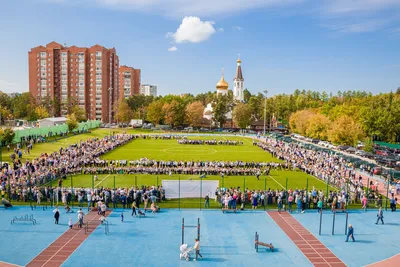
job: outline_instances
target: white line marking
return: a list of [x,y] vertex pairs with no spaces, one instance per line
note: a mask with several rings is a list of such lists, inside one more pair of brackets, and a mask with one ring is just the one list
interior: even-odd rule
[[23,266],[19,265],[7,262],[1,261],[0,262],[1,263],[3,263],[9,265],[20,267],[21,267]]
[[[278,215],[296,232],[310,247],[314,249],[315,253],[316,253],[330,266],[331,266],[330,262],[326,261],[326,259],[313,247],[311,243],[310,243],[294,228],[292,226],[285,218],[285,217],[280,214]],[[322,249],[327,249],[341,261],[342,264],[344,262],[338,257],[326,246],[316,237],[307,229],[303,226],[303,228],[309,232],[316,240],[320,241],[320,243],[325,247]],[[289,217],[301,225],[302,224],[293,217],[293,216],[288,213],[285,213],[288,214],[288,218]]]
[[99,184],[100,184],[111,175],[109,173],[108,175],[95,185],[96,188]]
[[364,267],[371,266],[375,265],[375,264],[389,260],[395,257],[400,256],[400,253],[397,254],[385,259],[372,263],[369,264],[364,266]]
[[[65,246],[78,235],[81,231],[85,229],[84,227],[82,228],[73,236],[64,244],[65,245],[61,247],[57,252],[52,255],[54,256],[50,256],[52,257],[46,261],[42,266],[44,266],[53,258],[61,251],[62,251]],[[95,215],[91,220],[88,221],[90,222],[95,220],[95,219],[97,220],[99,215]],[[62,237],[61,235],[59,238]],[[57,237],[56,241],[58,239]],[[54,240],[53,244],[55,242]],[[49,248],[51,246],[50,244]],[[75,248],[74,252],[76,250]],[[95,230],[97,227],[94,229]],[[86,236],[86,238],[85,241],[87,238]]]
[[278,184],[283,188],[285,189],[286,188],[275,179],[270,175],[268,176],[271,178]]

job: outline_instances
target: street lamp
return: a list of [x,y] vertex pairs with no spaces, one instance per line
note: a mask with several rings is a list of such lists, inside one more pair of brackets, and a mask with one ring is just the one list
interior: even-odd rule
[[264,108],[264,127],[263,132],[265,138],[266,130],[266,102],[268,90],[265,90],[263,91],[265,95]]
[[109,121],[110,133],[110,137],[111,135],[111,127],[112,117],[111,119],[112,115],[112,87],[111,87],[107,90],[109,90]]

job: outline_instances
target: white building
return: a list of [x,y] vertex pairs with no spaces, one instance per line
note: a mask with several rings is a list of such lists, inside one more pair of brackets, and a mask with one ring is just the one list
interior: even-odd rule
[[53,117],[51,118],[46,118],[38,121],[39,125],[39,128],[46,127],[54,126],[59,125],[65,124],[67,120],[65,117]]
[[140,94],[148,96],[153,95],[155,98],[157,95],[157,86],[153,85],[145,84],[140,86]]
[[244,79],[242,73],[240,56],[237,61],[237,66],[236,75],[233,81],[234,81],[234,85],[233,92],[234,98],[239,101],[243,101],[244,99]]

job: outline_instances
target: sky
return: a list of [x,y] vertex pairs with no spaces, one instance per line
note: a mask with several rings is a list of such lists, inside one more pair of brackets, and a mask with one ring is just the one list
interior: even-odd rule
[[116,48],[121,64],[142,69],[142,83],[157,85],[160,95],[190,93],[195,94],[215,90],[215,86],[221,77],[222,67],[231,90],[236,68],[236,61],[240,53],[245,86],[254,94],[268,89],[268,95],[291,93],[296,89],[336,92],[347,90],[365,90],[375,94],[395,90],[400,86],[400,0],[195,0],[2,0],[0,10],[0,90],[6,92],[28,92],[28,52],[31,48],[54,41],[64,44],[89,47],[96,44]]

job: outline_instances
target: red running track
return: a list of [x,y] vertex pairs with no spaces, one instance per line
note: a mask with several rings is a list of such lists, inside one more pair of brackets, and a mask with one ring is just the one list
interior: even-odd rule
[[[97,211],[91,211],[85,215],[84,219],[84,223],[89,222],[87,235],[85,232],[85,228],[78,228],[77,224],[74,225],[73,229],[69,229],[57,239],[48,247],[45,249],[30,262],[25,266],[30,267],[50,267],[61,266],[72,254],[88,237],[100,224],[100,215],[97,214]],[[106,212],[107,217],[111,212]]]
[[313,235],[305,228],[292,216],[288,212],[267,211],[269,215],[275,222],[286,234],[294,243],[299,249],[309,260],[314,266],[319,267],[339,267],[347,266],[336,256],[323,244]]

